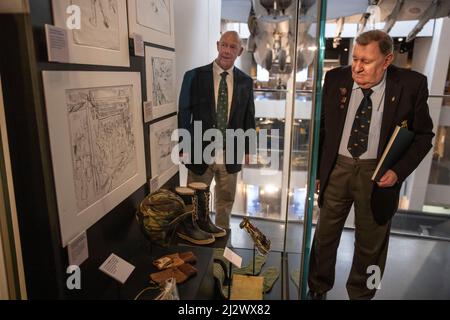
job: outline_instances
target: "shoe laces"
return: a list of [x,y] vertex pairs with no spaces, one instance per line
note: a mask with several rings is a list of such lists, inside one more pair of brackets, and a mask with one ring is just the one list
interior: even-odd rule
[[206,214],[208,215],[210,212],[210,193],[211,192],[207,191],[204,193],[205,197],[205,206]]
[[193,207],[194,207],[193,213],[193,217],[194,221],[198,220],[198,197],[195,195],[193,195],[192,198]]

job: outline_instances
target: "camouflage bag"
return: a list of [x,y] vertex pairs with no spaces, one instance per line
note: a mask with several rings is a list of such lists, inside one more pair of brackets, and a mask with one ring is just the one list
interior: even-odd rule
[[160,245],[167,246],[172,241],[177,225],[191,212],[186,212],[186,208],[182,199],[174,193],[165,189],[161,189],[145,197],[140,204],[139,209],[137,213],[137,217],[143,231],[150,239],[151,241]]

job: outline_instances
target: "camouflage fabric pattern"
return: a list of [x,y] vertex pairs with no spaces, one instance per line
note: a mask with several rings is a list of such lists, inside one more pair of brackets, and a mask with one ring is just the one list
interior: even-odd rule
[[191,212],[186,212],[186,208],[184,202],[177,194],[165,189],[161,189],[144,198],[142,202],[140,203],[139,212],[137,213],[138,219],[145,234],[149,237],[152,242],[165,246],[169,244],[179,222],[187,216]]

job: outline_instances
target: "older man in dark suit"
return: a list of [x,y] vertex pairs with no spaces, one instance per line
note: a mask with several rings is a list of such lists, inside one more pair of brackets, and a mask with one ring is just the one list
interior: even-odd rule
[[[235,143],[232,149],[219,148],[214,151],[212,162],[208,163],[202,155],[211,142],[202,140],[204,133],[211,129],[215,130],[225,137],[227,129],[241,130],[255,129],[255,117],[253,89],[253,81],[249,76],[234,66],[237,57],[241,55],[243,48],[238,34],[232,30],[223,34],[217,44],[218,55],[213,63],[188,71],[184,77],[180,95],[179,110],[179,127],[188,130],[191,134],[192,146],[190,155],[184,154],[184,158],[189,158],[185,166],[189,169],[188,176],[188,184],[195,182],[203,182],[209,186],[214,177],[216,184],[215,191],[216,223],[219,228],[211,227],[208,231],[217,237],[225,235],[222,230],[230,227],[230,216],[234,201],[236,188],[237,174],[241,169],[244,153],[246,163],[252,148],[247,139],[242,145],[237,138],[232,138]],[[201,136],[195,134],[195,124],[201,124]],[[201,147],[196,149],[195,144]]]
[[[353,66],[337,68],[327,72],[324,85],[320,135],[318,183],[320,215],[316,228],[311,252],[309,277],[310,299],[321,299],[334,285],[336,256],[341,234],[351,206],[355,208],[355,246],[352,266],[347,283],[347,289],[350,299],[371,299],[377,292],[369,278],[376,272],[381,280],[385,266],[389,240],[391,218],[397,209],[401,184],[416,168],[432,147],[433,127],[427,103],[428,93],[426,77],[416,72],[391,66],[393,59],[393,43],[388,34],[378,30],[373,30],[361,34],[357,39],[353,52]],[[371,177],[391,135],[397,125],[404,125],[415,134],[414,141],[396,164],[386,172],[378,182],[372,182]]]

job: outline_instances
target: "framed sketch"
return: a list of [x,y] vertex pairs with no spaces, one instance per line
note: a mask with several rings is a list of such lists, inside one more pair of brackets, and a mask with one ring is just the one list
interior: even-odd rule
[[142,35],[144,41],[147,42],[173,48],[175,47],[174,24],[174,17],[173,0],[128,0],[129,28],[129,32],[130,38],[133,38],[133,34],[136,33]]
[[[69,63],[121,66],[130,67],[129,56],[129,49],[127,19],[127,10],[125,1],[121,0],[52,0],[54,21],[56,26],[67,29],[68,36],[69,58]],[[71,16],[66,11],[70,5],[77,5],[80,9],[80,18],[81,24],[80,29],[69,30],[67,27],[67,19]]]
[[171,138],[172,134],[177,127],[177,117],[173,116],[150,125],[150,147],[151,169],[151,177],[153,181],[156,177],[157,179],[159,188],[170,179],[178,170],[178,165],[173,162],[171,157],[172,151],[177,145],[177,141],[172,141]]
[[146,182],[146,177],[143,134],[140,74],[136,72],[86,72],[64,71],[43,71],[43,78],[51,152],[63,247],[77,235],[86,230]]
[[175,52],[147,46],[145,48],[146,70],[147,96],[148,102],[151,102],[152,108],[152,120],[177,111],[176,94],[175,90],[176,84],[175,80],[176,76],[175,69]]

